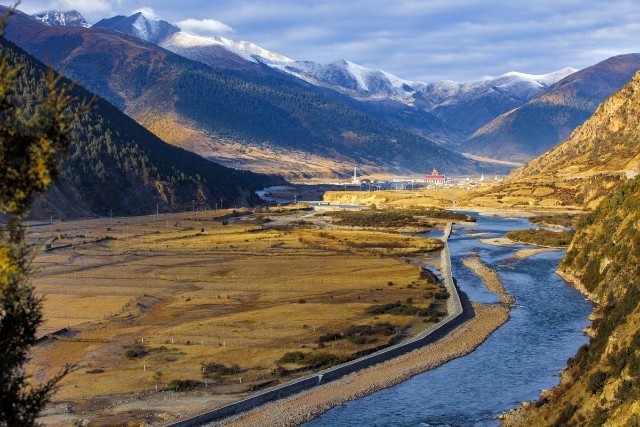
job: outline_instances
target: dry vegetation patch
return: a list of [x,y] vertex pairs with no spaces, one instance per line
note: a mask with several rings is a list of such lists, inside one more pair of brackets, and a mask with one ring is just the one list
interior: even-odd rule
[[559,247],[568,247],[575,233],[574,231],[554,231],[543,229],[526,229],[524,230],[513,230],[506,233],[506,237],[516,242],[524,243],[556,248]]

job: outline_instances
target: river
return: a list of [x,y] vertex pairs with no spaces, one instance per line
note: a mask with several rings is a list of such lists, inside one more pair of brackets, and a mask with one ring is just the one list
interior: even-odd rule
[[506,231],[532,227],[524,218],[513,219],[478,215],[478,222],[473,228],[457,227],[449,240],[453,273],[460,289],[474,301],[489,303],[496,302],[498,298],[485,289],[479,278],[461,263],[473,251],[477,252],[485,264],[497,271],[508,293],[517,297],[510,320],[477,349],[468,355],[454,360],[393,387],[335,408],[304,425],[308,427],[331,426],[493,426],[500,424],[495,417],[526,400],[536,400],[542,390],[551,388],[559,383],[559,374],[566,362],[588,338],[582,333],[593,306],[581,294],[554,273],[565,251],[550,252],[515,261],[513,257],[515,251],[528,246],[504,247],[483,244],[477,239],[503,236]]

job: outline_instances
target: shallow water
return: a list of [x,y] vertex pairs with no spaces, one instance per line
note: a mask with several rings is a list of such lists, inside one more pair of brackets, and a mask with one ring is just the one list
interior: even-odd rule
[[[503,236],[506,231],[532,227],[525,219],[513,219],[478,216],[478,223],[474,228],[458,227],[450,240],[453,273],[461,290],[467,293],[471,300],[481,302],[496,302],[498,298],[486,289],[480,280],[473,272],[462,265],[462,259],[477,251],[485,264],[498,272],[507,292],[516,297],[516,304],[512,310],[510,320],[473,352],[395,386],[333,409],[305,426],[491,426],[499,424],[495,417],[502,412],[518,406],[523,400],[537,400],[541,390],[551,388],[559,383],[559,373],[566,363],[567,358],[575,354],[580,345],[588,341],[582,332],[592,307],[579,292],[568,285],[555,272],[564,251],[544,253],[522,260],[512,261],[513,253],[527,246],[503,247],[482,244],[477,239]],[[487,233],[481,236],[469,236],[468,233]]]

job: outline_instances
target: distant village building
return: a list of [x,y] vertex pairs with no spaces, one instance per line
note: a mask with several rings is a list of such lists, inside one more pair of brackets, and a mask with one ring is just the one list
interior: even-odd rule
[[425,175],[425,181],[426,183],[439,184],[443,184],[447,181],[445,175],[441,174],[434,168],[431,174]]

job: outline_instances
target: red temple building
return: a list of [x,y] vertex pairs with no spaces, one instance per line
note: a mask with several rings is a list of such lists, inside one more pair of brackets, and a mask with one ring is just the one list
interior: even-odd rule
[[434,168],[431,174],[425,175],[425,182],[430,183],[444,184],[446,182],[446,178],[445,175],[441,174],[438,173],[437,169]]

